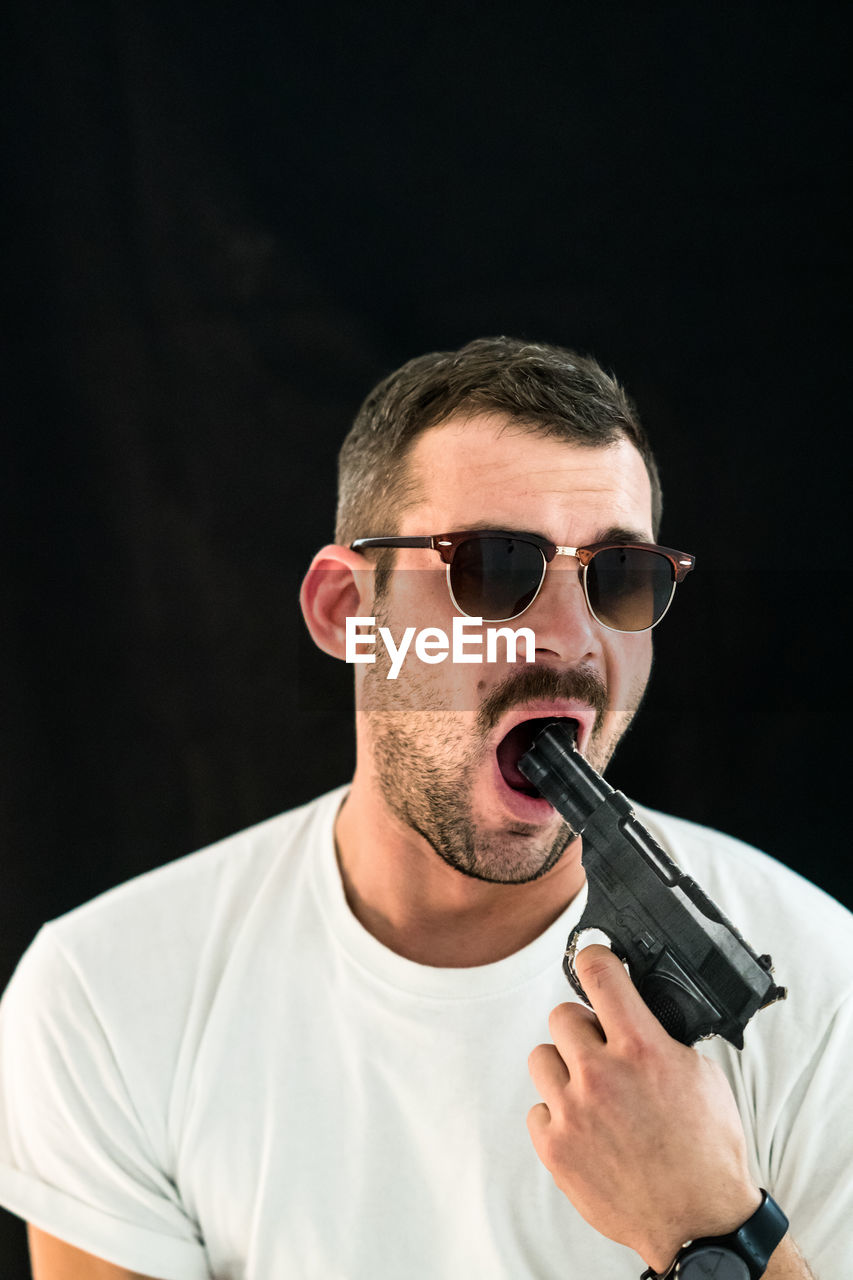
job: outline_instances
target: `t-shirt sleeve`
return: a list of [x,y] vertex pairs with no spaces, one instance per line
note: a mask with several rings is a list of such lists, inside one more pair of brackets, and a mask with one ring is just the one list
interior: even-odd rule
[[83,977],[48,925],[42,929],[20,963],[0,1003],[0,1204],[44,1231],[112,1263],[163,1280],[210,1280],[203,1242],[142,1123],[124,1079],[109,1027],[103,1025]]
[[774,1195],[791,1219],[791,1230],[803,1254],[821,1280],[848,1280],[853,1274],[853,1075],[853,995],[842,1000],[820,1036],[815,1036],[801,1072],[795,1077],[771,1128],[769,1116],[766,1125],[772,1136],[767,1165]]

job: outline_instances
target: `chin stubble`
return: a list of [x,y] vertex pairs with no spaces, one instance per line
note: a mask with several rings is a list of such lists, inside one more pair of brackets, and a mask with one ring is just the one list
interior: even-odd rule
[[512,708],[535,700],[577,699],[589,705],[596,714],[596,724],[587,753],[594,767],[602,771],[640,705],[645,685],[634,692],[620,720],[619,731],[604,741],[600,727],[608,706],[607,690],[597,673],[586,667],[560,672],[541,665],[514,669],[478,705],[474,721],[451,710],[434,710],[437,687],[413,681],[406,686],[387,680],[379,660],[364,684],[361,711],[366,719],[375,780],[381,800],[398,820],[419,834],[448,865],[463,874],[491,883],[524,884],[540,878],[554,867],[575,835],[564,821],[548,831],[519,822],[504,830],[483,833],[473,821],[468,781],[486,762],[494,729]]
[[[449,866],[468,876],[494,883],[525,883],[539,878],[556,864],[573,835],[565,822],[546,838],[540,830],[519,824],[515,829],[486,835],[478,830],[472,816],[465,776],[474,766],[462,767],[457,763],[443,767],[417,743],[398,717],[390,722],[386,715],[373,713],[370,718],[376,782],[383,802],[400,821],[419,834]],[[431,745],[446,734],[429,735]]]

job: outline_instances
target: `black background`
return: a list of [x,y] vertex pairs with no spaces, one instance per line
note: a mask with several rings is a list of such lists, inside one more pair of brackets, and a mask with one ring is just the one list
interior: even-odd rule
[[[0,988],[40,923],[116,883],[345,781],[354,761],[349,669],[311,650],[296,607],[297,585],[313,551],[332,536],[336,450],[364,393],[407,357],[500,332],[576,346],[615,370],[637,400],[660,459],[666,503],[661,541],[695,552],[698,563],[661,630],[648,703],[610,768],[612,782],[638,799],[755,842],[853,906],[847,814],[850,387],[847,371],[849,23],[842,4],[500,3],[315,4],[57,3],[11,4],[4,38],[7,150],[2,459],[2,866],[0,870]],[[2,1276],[25,1275],[21,1227],[0,1213]]]

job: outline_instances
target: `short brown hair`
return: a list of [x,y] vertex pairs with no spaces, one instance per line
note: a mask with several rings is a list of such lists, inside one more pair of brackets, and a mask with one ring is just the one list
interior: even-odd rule
[[624,438],[633,443],[644,460],[651,482],[653,531],[656,538],[663,506],[657,465],[635,407],[621,386],[594,360],[564,348],[503,337],[477,339],[455,352],[437,352],[414,358],[379,383],[365,400],[340,450],[336,542],[346,546],[358,537],[396,534],[400,513],[417,498],[417,481],[404,465],[411,447],[420,434],[459,413],[498,412],[534,433],[600,448]]

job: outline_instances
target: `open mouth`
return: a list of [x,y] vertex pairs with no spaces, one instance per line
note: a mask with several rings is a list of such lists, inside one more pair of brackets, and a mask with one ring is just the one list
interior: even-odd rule
[[518,763],[530,748],[538,734],[548,725],[568,720],[578,729],[578,722],[567,717],[551,716],[536,718],[523,721],[512,728],[499,743],[496,752],[498,766],[503,779],[511,789],[532,797],[539,797],[540,793],[519,770]]

